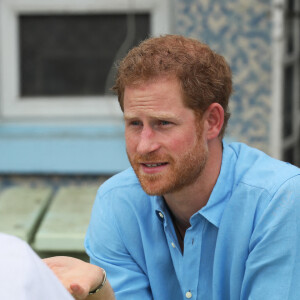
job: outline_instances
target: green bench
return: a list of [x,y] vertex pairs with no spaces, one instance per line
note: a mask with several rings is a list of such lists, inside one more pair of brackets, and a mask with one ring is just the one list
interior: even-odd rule
[[40,256],[45,257],[55,255],[71,255],[86,259],[84,248],[84,238],[88,225],[94,200],[99,184],[93,183],[94,184],[62,186],[55,192],[52,188],[46,186],[42,187],[18,186],[4,189],[0,194],[0,231],[17,236],[29,243]]
[[30,243],[31,243],[38,225],[42,217],[45,212],[51,198],[52,190],[50,187],[38,187],[34,188],[29,186],[15,186],[4,189],[0,194],[0,232],[2,232],[14,235]]
[[84,252],[84,238],[87,229],[94,200],[98,187],[94,185],[78,187],[77,186],[65,187],[61,187],[55,196],[43,219],[38,231],[35,236],[33,247],[39,252],[53,251],[58,252]]

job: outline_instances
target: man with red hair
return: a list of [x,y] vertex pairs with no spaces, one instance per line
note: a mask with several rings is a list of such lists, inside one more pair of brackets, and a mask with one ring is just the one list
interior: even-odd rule
[[[114,176],[101,186],[97,194],[85,243],[91,264],[105,269],[111,287],[102,275],[96,275],[85,285],[78,283],[77,289],[83,293],[72,292],[79,300],[100,284],[101,290],[95,294],[93,299],[135,299],[207,299],[211,300],[238,299],[300,299],[300,251],[300,170],[293,166],[276,160],[259,151],[240,143],[227,144],[222,138],[229,118],[228,103],[232,91],[231,70],[223,57],[215,53],[206,45],[196,40],[174,35],[150,38],[131,50],[120,64],[114,89],[124,114],[126,147],[132,168]],[[57,259],[58,266],[63,266],[63,259]]]

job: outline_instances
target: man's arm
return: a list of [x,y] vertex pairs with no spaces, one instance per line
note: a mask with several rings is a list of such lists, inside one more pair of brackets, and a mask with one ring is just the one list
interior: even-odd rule
[[293,300],[300,299],[300,291],[299,287],[300,277],[300,182],[300,176],[296,176],[284,183],[276,193],[255,227],[249,246],[249,255],[245,267],[245,272],[242,289],[241,299],[259,299],[270,300],[268,299]]
[[48,266],[55,274],[59,279],[65,287],[72,295],[76,299],[80,300],[84,299],[93,300],[99,300],[103,299],[108,300],[115,300],[113,289],[111,288],[110,284],[107,280],[101,289],[93,295],[89,295],[89,292],[97,289],[98,286],[102,283],[104,279],[104,275],[103,270],[99,267],[85,262],[75,258],[62,256],[61,256],[44,259],[44,261]]
[[[102,185],[97,195],[93,208],[90,222],[85,241],[85,245],[86,251],[90,258],[90,262],[95,265],[102,267],[107,271],[108,277],[117,299],[140,299],[147,300],[153,298],[147,271],[147,266],[144,254],[143,243],[141,233],[141,221],[136,217],[140,215],[136,208],[131,195],[122,189],[114,189],[108,192]],[[144,201],[136,196],[135,201]]]
[[87,299],[88,300],[115,300],[114,292],[113,291],[112,287],[111,287],[109,282],[107,281],[104,287],[97,293],[93,295],[88,296]]

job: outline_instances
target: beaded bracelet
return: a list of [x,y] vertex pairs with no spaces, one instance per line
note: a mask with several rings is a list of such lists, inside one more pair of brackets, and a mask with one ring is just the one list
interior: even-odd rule
[[100,285],[94,290],[89,292],[89,295],[92,295],[100,291],[104,286],[106,282],[107,278],[106,273],[104,269],[102,269],[103,271],[103,276],[104,276],[102,281]]

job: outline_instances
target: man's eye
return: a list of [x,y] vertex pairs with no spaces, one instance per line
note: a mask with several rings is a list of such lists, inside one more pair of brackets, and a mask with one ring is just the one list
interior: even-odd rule
[[141,123],[140,121],[132,121],[131,120],[130,125],[134,126],[138,126],[142,124]]
[[165,126],[171,124],[169,121],[166,121],[162,120],[158,123],[161,125]]

